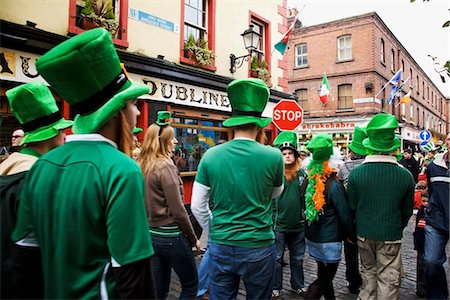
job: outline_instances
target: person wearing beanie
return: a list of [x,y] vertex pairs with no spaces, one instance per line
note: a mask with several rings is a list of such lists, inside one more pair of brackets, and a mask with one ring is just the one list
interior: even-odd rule
[[284,178],[284,189],[282,194],[273,201],[273,213],[276,249],[275,280],[272,293],[272,297],[279,297],[283,286],[283,261],[286,244],[289,250],[289,264],[291,271],[290,283],[292,292],[303,296],[305,293],[303,263],[306,244],[305,239],[304,195],[306,188],[306,173],[301,167],[301,163],[297,146],[297,134],[292,131],[282,131],[276,138],[272,144],[282,152],[285,165]]
[[341,182],[337,179],[336,170],[332,168],[330,158],[333,153],[333,142],[331,136],[326,134],[321,134],[313,137],[307,145],[307,149],[312,153],[312,159],[307,168],[308,181],[305,198],[306,205],[305,216],[308,223],[306,227],[306,239],[309,255],[315,259],[317,264],[317,279],[309,286],[304,299],[320,299],[322,295],[326,299],[335,299],[333,284],[333,280],[336,273],[341,256],[342,250],[342,240],[347,240],[355,243],[356,238],[345,189]]
[[[19,203],[19,196],[25,176],[39,157],[64,143],[66,134],[64,130],[72,126],[72,121],[66,120],[62,117],[52,93],[44,83],[27,83],[6,91],[6,95],[13,113],[20,122],[25,133],[20,143],[21,151],[10,154],[8,158],[0,164],[0,173],[1,179],[0,183],[1,237],[1,280],[0,299],[15,298],[43,298],[43,284],[42,271],[40,264],[39,252],[32,248],[30,256],[29,265],[19,254],[21,250],[11,240],[11,235],[17,221],[17,210]],[[22,277],[20,281],[23,285],[18,284],[20,275]],[[22,266],[26,271],[22,272]]]
[[[363,140],[368,137],[365,128],[355,127],[354,129],[352,142],[347,146],[350,150],[350,160],[345,162],[338,173],[338,179],[342,181],[345,187],[347,188],[349,175],[352,170],[363,162],[367,154],[366,150],[362,144]],[[357,294],[362,283],[362,280],[359,269],[359,260],[358,247],[356,243],[350,243],[344,240],[344,249],[346,265],[346,278],[348,282],[348,288],[351,293]]]
[[[233,140],[211,148],[206,151],[200,162],[193,187],[191,210],[205,232],[210,232],[208,248],[209,253],[210,283],[209,299],[233,299],[237,296],[240,279],[245,282],[247,299],[270,299],[273,285],[276,250],[274,244],[275,237],[272,226],[272,199],[277,197],[282,193],[284,168],[283,158],[279,150],[259,143],[264,139],[264,129],[271,122],[271,118],[265,118],[261,116],[269,98],[269,89],[262,80],[253,78],[233,80],[227,87],[228,94],[232,108],[232,116],[223,122],[223,126],[232,128],[234,135]],[[208,203],[211,196],[214,202],[214,207],[211,214]]]
[[156,289],[158,299],[167,299],[171,280],[171,272],[173,268],[181,283],[180,299],[195,299],[198,286],[197,271],[192,247],[200,250],[200,243],[196,236],[183,202],[184,194],[183,182],[176,166],[171,158],[178,142],[174,135],[174,128],[170,126],[171,113],[167,111],[158,111],[156,123],[150,125],[147,129],[142,147],[140,166],[144,176],[145,188],[145,202],[153,245],[155,252],[152,263]]
[[399,299],[399,291],[401,276],[401,246],[402,232],[412,214],[414,198],[414,179],[409,171],[397,163],[395,155],[400,145],[400,140],[394,135],[398,125],[396,117],[389,114],[377,114],[369,122],[366,127],[367,136],[362,143],[368,154],[362,164],[352,170],[349,176],[347,191],[351,210],[356,222],[357,240],[361,262],[362,286],[357,299]]
[[[428,209],[425,215],[426,224],[425,229],[425,269],[426,289],[427,299],[448,299],[447,277],[445,269],[443,265],[447,259],[446,254],[446,248],[448,244],[449,236],[449,225],[450,173],[450,159],[449,150],[447,150],[430,162],[426,171],[428,185],[429,199]],[[443,148],[450,149],[450,133],[448,133],[445,140],[445,144]]]
[[144,203],[143,177],[138,165],[131,158],[132,130],[140,113],[136,106],[136,98],[150,91],[146,85],[130,81],[121,65],[110,34],[104,28],[96,28],[82,33],[63,42],[46,53],[37,60],[36,67],[39,73],[70,106],[71,111],[76,113],[72,129],[73,133],[64,145],[51,151],[37,161],[25,179],[19,208],[17,225],[11,238],[19,245],[29,245],[31,241],[41,251],[45,288],[45,298],[62,299],[105,298],[133,298],[146,299],[155,297],[150,257],[154,254]]

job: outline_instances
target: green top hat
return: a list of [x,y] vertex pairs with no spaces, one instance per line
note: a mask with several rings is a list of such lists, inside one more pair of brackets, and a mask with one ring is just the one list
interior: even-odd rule
[[328,160],[333,153],[333,141],[330,135],[326,134],[322,134],[314,136],[307,145],[307,149],[312,153],[313,159],[313,160],[318,161],[324,161]]
[[156,124],[160,126],[162,126],[170,124],[172,115],[171,112],[167,111],[158,111],[157,113],[157,117]]
[[132,129],[132,133],[135,135],[140,133],[143,132],[143,129],[138,127],[135,127]]
[[270,92],[266,84],[262,80],[254,78],[246,78],[244,79],[238,79],[231,82],[227,88],[228,96],[230,100],[232,108],[232,117],[223,122],[223,126],[227,127],[231,127],[248,124],[253,124],[259,127],[264,128],[271,123],[271,118],[262,118],[261,115],[269,99]]
[[274,146],[278,148],[282,151],[286,149],[289,149],[293,151],[296,156],[300,155],[297,149],[297,135],[295,132],[291,131],[283,131],[276,137],[273,143]]
[[97,28],[85,32],[71,38],[55,47],[39,58],[36,63],[37,70],[42,76],[54,89],[60,95],[70,104],[71,110],[79,114],[74,118],[73,133],[83,134],[96,132],[123,107],[127,101],[149,92],[149,88],[144,84],[132,82],[128,79],[120,64],[119,58],[109,33],[103,28]]
[[391,152],[399,148],[401,143],[399,139],[395,137],[395,131],[398,127],[398,122],[395,116],[388,114],[377,114],[371,119],[366,128],[368,138],[363,140],[363,146],[367,149],[376,152]]
[[43,141],[54,137],[58,135],[58,131],[72,126],[73,122],[63,118],[60,113],[53,95],[44,83],[36,82],[30,82],[6,91],[6,95],[9,101],[11,109],[14,114],[21,124],[26,136],[21,140],[21,145],[27,143]]
[[354,130],[353,137],[352,141],[348,146],[352,152],[353,152],[360,155],[367,155],[367,154],[366,150],[362,144],[363,140],[367,137],[367,133],[365,129],[366,128],[355,127]]

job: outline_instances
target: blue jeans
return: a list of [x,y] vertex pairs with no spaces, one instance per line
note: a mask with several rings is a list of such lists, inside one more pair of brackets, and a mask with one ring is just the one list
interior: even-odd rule
[[246,289],[247,299],[270,300],[273,283],[275,258],[275,245],[262,248],[249,248],[225,245],[210,242],[208,249],[210,252],[209,257],[210,281],[210,287],[209,300],[215,300],[236,299],[239,287],[241,277]]
[[152,258],[152,269],[155,282],[157,297],[159,299],[163,299],[167,298],[171,279],[171,269],[173,268],[179,279],[182,286],[182,288],[179,299],[195,299],[198,285],[198,278],[194,255],[187,239],[182,233],[179,237],[161,237],[152,235],[152,241],[155,254]]
[[288,232],[284,233],[275,231],[276,239],[276,252],[275,275],[273,290],[282,290],[283,273],[282,264],[286,243],[288,247],[290,256],[289,258],[289,262],[291,273],[290,283],[292,289],[296,290],[304,287],[304,278],[303,263],[306,244],[305,239],[305,232]]
[[208,245],[200,263],[198,267],[198,272],[199,282],[198,286],[197,297],[200,297],[204,295],[209,289],[210,279],[208,266],[209,268],[209,243],[208,241]]
[[425,225],[425,251],[424,255],[425,263],[425,275],[426,283],[427,299],[447,299],[448,295],[446,275],[443,265],[446,259],[445,247],[448,241],[448,235],[442,232],[429,225]]

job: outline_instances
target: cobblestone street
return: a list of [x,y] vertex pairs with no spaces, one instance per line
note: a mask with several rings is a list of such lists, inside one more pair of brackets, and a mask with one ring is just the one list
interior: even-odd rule
[[[400,299],[408,300],[415,299],[421,299],[415,295],[416,287],[416,252],[413,248],[413,220],[411,218],[407,227],[404,231],[402,243],[402,257],[404,272],[401,284]],[[345,274],[345,260],[342,258],[337,273],[334,279],[334,284],[336,299],[357,299],[357,296],[349,292],[346,285]],[[306,288],[316,277],[316,262],[305,252],[304,271]],[[284,267],[283,288],[281,295],[281,299],[303,299],[303,298],[289,291],[290,287],[289,281],[290,275],[290,271],[289,266]],[[172,273],[172,281],[168,299],[178,299],[180,288],[179,282],[176,274]],[[237,299],[245,299],[245,289],[241,281],[241,286],[238,294]],[[206,240],[202,236],[202,245],[206,245]],[[197,263],[201,261],[201,256],[196,256]],[[446,269],[448,273],[448,265],[446,262]],[[447,247],[447,255],[450,254]],[[286,258],[288,262],[288,252]]]

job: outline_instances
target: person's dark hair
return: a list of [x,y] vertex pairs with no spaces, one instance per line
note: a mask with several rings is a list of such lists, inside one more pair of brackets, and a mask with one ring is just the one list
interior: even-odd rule
[[361,155],[356,153],[352,151],[351,154],[351,160],[356,160],[363,159],[367,156],[365,155]]
[[428,190],[424,190],[423,192],[422,190],[421,197],[427,197],[428,199]]
[[412,154],[412,149],[411,148],[407,148],[402,151],[410,154]]

